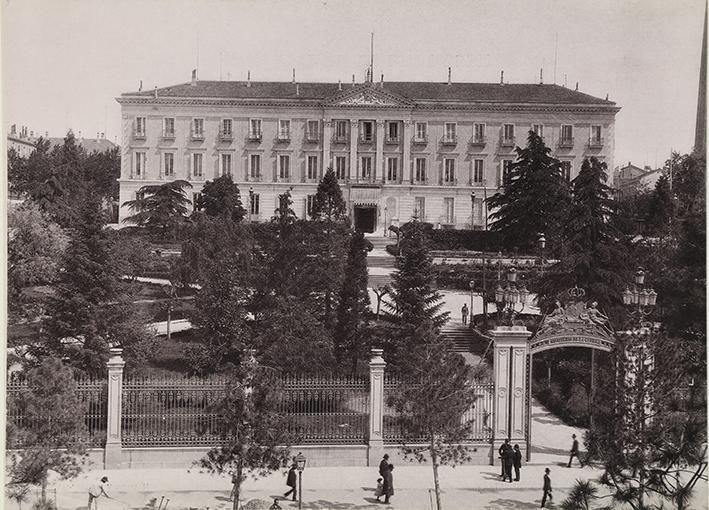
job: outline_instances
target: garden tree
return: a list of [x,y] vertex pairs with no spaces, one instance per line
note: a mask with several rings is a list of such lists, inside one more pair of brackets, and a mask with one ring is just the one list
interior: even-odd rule
[[289,457],[289,447],[291,440],[288,430],[288,417],[279,412],[279,387],[275,372],[251,362],[246,362],[233,370],[230,375],[223,396],[214,406],[218,419],[218,429],[223,439],[222,445],[211,449],[199,462],[201,467],[211,473],[232,475],[235,487],[233,505],[234,510],[238,510],[241,496],[241,485],[250,475],[254,478],[265,476],[287,465]]
[[[388,400],[388,404],[397,410],[403,436],[401,449],[405,456],[420,462],[431,461],[438,510],[442,510],[439,465],[455,465],[470,459],[470,450],[462,444],[469,436],[473,422],[463,422],[463,415],[473,407],[476,398],[470,387],[472,380],[471,368],[460,354],[451,351],[450,344],[439,336],[433,324],[424,322],[416,332],[415,347],[409,351],[407,358],[407,382],[399,386]],[[425,439],[425,445],[411,446],[416,443],[422,443],[421,439]]]
[[83,165],[84,169],[84,180],[90,184],[93,192],[98,194],[104,201],[111,202],[119,201],[119,188],[118,179],[120,178],[121,162],[120,147],[115,147],[105,151],[94,151],[87,155]]
[[621,234],[615,226],[616,204],[610,197],[611,190],[605,183],[607,177],[605,164],[593,157],[584,161],[578,176],[572,181],[573,191],[572,202],[565,222],[560,233],[562,246],[560,260],[546,270],[539,283],[539,293],[543,304],[553,303],[558,295],[575,286],[583,287],[586,293],[614,318],[619,315],[620,295],[619,283],[628,281],[626,264],[628,259],[628,253],[621,239]]
[[311,215],[313,219],[324,219],[333,222],[338,222],[346,220],[346,203],[343,197],[342,192],[333,169],[329,167],[319,184],[317,189],[312,208]]
[[524,249],[536,249],[539,233],[545,233],[550,242],[548,253],[555,253],[558,248],[554,243],[558,236],[564,213],[570,201],[568,184],[562,175],[561,162],[551,155],[551,149],[547,147],[541,137],[530,130],[528,137],[526,148],[516,147],[517,160],[511,164],[507,175],[503,177],[502,191],[487,199],[488,208],[495,211],[490,215],[490,230],[500,234],[504,244]]
[[170,232],[174,233],[177,227],[185,222],[190,212],[190,202],[185,193],[185,188],[192,188],[191,184],[184,180],[175,180],[159,185],[147,185],[140,188],[137,193],[138,197],[134,200],[125,202],[121,207],[127,207],[136,214],[124,218],[123,222],[132,223],[152,230],[159,231],[164,235]]
[[233,180],[231,174],[226,174],[211,181],[207,181],[202,189],[201,196],[197,203],[197,209],[204,211],[207,216],[225,218],[238,222],[242,221],[246,214],[246,211],[242,205],[239,189],[237,185]]
[[706,443],[706,398],[695,399],[697,389],[687,385],[683,363],[675,341],[657,328],[642,327],[629,334],[618,335],[611,363],[601,367],[600,387],[592,407],[595,426],[587,436],[589,457],[602,463],[604,472],[597,482],[612,499],[613,504],[623,504],[632,509],[661,509],[670,505],[674,508],[688,509],[693,485],[704,474],[702,443]]
[[68,236],[57,224],[48,219],[34,202],[27,201],[17,207],[11,208],[8,213],[8,280],[9,304],[11,312],[20,312],[23,307],[22,300],[22,290],[31,286],[52,284],[59,275],[60,263],[68,243]]
[[74,478],[80,471],[88,442],[88,433],[84,420],[83,406],[78,396],[72,371],[57,358],[45,358],[38,366],[30,370],[27,375],[28,391],[21,396],[20,404],[27,428],[9,427],[9,445],[18,442],[27,446],[10,455],[7,463],[6,494],[18,500],[33,486],[41,486],[41,502],[46,504],[46,493],[49,470],[58,473],[62,479]]
[[664,235],[669,227],[674,215],[674,206],[671,195],[668,177],[663,174],[658,180],[653,191],[650,196],[650,200],[648,207],[647,215],[645,219],[645,233],[652,235]]
[[130,237],[118,235],[110,237],[110,249],[114,259],[117,269],[121,275],[130,277],[132,282],[135,282],[137,277],[141,276],[154,265],[159,256],[153,253],[151,244],[145,239],[140,237]]
[[356,373],[358,362],[366,359],[368,352],[368,319],[371,314],[369,309],[370,303],[368,288],[367,253],[372,250],[372,244],[366,240],[362,232],[354,232],[350,239],[344,279],[340,293],[336,327],[334,331],[335,351],[338,362],[342,364],[346,359],[350,364],[352,373]]
[[302,302],[293,296],[288,297],[277,297],[274,309],[269,312],[259,325],[255,340],[260,362],[275,369],[280,373],[293,376],[309,376],[332,373],[335,367],[334,348],[332,339],[322,323],[312,314],[304,310]]
[[391,303],[384,303],[399,324],[415,329],[419,325],[430,322],[434,327],[439,328],[448,320],[448,312],[441,312],[441,296],[434,288],[434,275],[432,269],[432,260],[429,254],[429,242],[425,234],[423,225],[419,222],[411,222],[401,226],[402,238],[400,243],[401,253],[397,260],[397,269],[392,276]]

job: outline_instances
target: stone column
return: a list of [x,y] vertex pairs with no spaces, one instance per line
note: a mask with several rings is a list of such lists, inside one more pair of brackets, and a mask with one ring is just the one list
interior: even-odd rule
[[402,170],[403,184],[410,184],[412,179],[411,178],[412,171],[411,164],[411,138],[414,122],[411,120],[407,120],[403,122],[403,157]]
[[376,120],[376,153],[374,174],[374,182],[377,182],[378,175],[381,176],[381,182],[386,182],[386,169],[383,155],[384,137],[384,120]]
[[330,164],[330,158],[331,130],[331,119],[323,119],[323,128],[322,151],[322,168],[320,178],[324,175],[327,169]]
[[521,449],[526,450],[525,424],[526,418],[525,398],[527,386],[526,381],[526,357],[528,349],[527,341],[531,334],[524,326],[500,326],[489,332],[494,342],[494,359],[493,363],[494,381],[494,446],[493,459],[497,459],[497,450],[506,438],[510,438],[511,444],[519,444]]
[[370,395],[369,418],[368,459],[368,465],[373,466],[377,465],[384,453],[383,434],[384,389],[384,372],[386,364],[382,356],[383,349],[371,348],[371,357],[369,365],[370,369]]
[[350,152],[349,173],[349,177],[352,181],[355,178],[357,170],[357,155],[359,124],[358,120],[352,118],[350,122],[351,127],[350,131],[351,135],[350,144]]
[[108,395],[107,418],[107,435],[105,449],[105,456],[104,461],[105,469],[119,468],[122,464],[121,435],[122,393],[123,370],[125,363],[122,357],[122,348],[111,348],[111,358],[107,361],[108,377]]

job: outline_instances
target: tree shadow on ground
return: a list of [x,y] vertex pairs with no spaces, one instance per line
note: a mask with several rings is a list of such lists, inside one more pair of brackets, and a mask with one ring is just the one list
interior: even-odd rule
[[[497,499],[499,500],[494,500],[488,503],[485,507],[486,510],[503,510],[507,509],[522,510],[529,510],[539,508],[539,503],[535,503],[523,502],[518,500],[506,499]],[[553,509],[553,506],[548,507]]]
[[[333,502],[325,500],[322,500],[303,502],[302,507],[303,509],[312,510],[368,510],[381,507],[388,507],[372,499],[373,503],[369,503],[369,498],[364,498],[367,502],[362,504],[344,503]],[[285,501],[281,501],[280,503],[283,508],[297,508],[298,504],[297,502],[293,502],[284,505]]]
[[482,475],[484,479],[491,480],[501,481],[501,475],[497,474],[498,473],[486,472],[482,472],[481,475]]

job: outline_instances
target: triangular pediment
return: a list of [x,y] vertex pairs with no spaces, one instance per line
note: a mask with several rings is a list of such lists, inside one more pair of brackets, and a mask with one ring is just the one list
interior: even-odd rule
[[364,84],[344,91],[325,102],[327,106],[356,107],[374,107],[379,108],[383,107],[406,108],[414,105],[408,98],[390,92],[374,84]]

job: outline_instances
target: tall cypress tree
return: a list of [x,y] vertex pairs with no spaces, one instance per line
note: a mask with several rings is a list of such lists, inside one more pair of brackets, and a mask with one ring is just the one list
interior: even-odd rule
[[343,221],[346,217],[346,204],[340,187],[337,181],[337,178],[332,168],[329,167],[318,186],[311,213],[312,219],[325,219],[331,221]]
[[344,280],[340,294],[340,301],[337,316],[337,322],[334,333],[336,354],[339,362],[342,363],[346,357],[351,364],[352,372],[356,372],[358,361],[365,358],[367,353],[367,331],[370,300],[368,292],[367,252],[372,250],[372,245],[364,237],[363,232],[356,232],[351,236]]
[[502,191],[487,199],[489,209],[496,210],[490,216],[492,220],[490,230],[500,233],[505,245],[528,249],[535,248],[539,233],[543,232],[550,241],[550,249],[555,250],[554,241],[557,236],[563,213],[569,202],[569,186],[562,174],[560,161],[551,156],[551,149],[547,147],[541,137],[530,130],[526,148],[516,147],[517,160],[512,163],[507,174],[503,176]]
[[659,235],[665,233],[674,214],[674,206],[672,200],[669,179],[663,174],[658,180],[651,195],[645,223],[645,233]]

